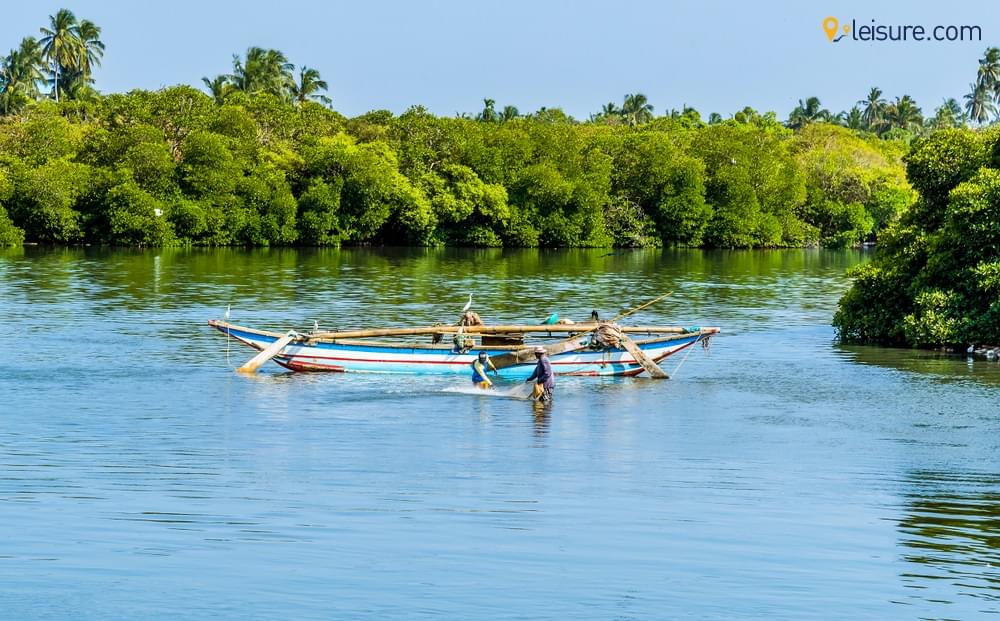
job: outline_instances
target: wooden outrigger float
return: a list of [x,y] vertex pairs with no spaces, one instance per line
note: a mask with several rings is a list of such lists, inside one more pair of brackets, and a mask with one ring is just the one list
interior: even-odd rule
[[[645,372],[656,379],[669,377],[657,364],[668,357],[708,339],[721,331],[717,327],[620,326],[612,322],[542,325],[484,325],[438,326],[301,333],[290,331],[286,333],[254,329],[218,320],[210,320],[209,325],[226,335],[261,352],[239,370],[252,373],[269,359],[292,371],[370,372],[424,374],[467,374],[479,351],[487,351],[503,378],[523,379],[529,376],[535,365],[533,348],[540,345],[548,352],[554,372],[558,375],[596,376],[635,376]],[[415,337],[432,337],[417,343]]]

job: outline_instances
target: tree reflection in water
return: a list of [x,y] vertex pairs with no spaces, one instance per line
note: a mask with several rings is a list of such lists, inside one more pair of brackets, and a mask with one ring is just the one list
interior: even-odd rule
[[1000,613],[996,604],[1000,599],[1000,475],[979,473],[922,471],[913,473],[909,482],[914,488],[906,499],[905,514],[898,527],[904,536],[901,542],[905,549],[903,558],[913,568],[900,574],[905,586],[922,591],[916,598],[939,603],[950,603],[969,597],[983,600],[982,612]]

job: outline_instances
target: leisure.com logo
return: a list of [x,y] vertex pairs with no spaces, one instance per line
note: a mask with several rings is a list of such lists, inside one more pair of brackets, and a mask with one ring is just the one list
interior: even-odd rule
[[934,41],[939,42],[982,41],[982,30],[980,26],[972,25],[936,25],[930,26],[906,24],[887,24],[877,23],[875,19],[860,24],[854,19],[842,21],[832,15],[822,19],[822,28],[829,42],[836,43],[843,41],[878,42]]

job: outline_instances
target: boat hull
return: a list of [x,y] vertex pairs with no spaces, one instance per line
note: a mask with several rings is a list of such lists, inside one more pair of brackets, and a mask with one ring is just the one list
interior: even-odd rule
[[[377,344],[345,343],[333,341],[293,342],[272,359],[280,365],[294,371],[351,372],[442,375],[451,374],[468,374],[479,350],[475,348],[465,353],[460,353],[445,345],[412,346],[384,343]],[[582,349],[549,356],[555,375],[602,376],[633,376],[644,372],[642,367],[624,348],[599,351]],[[644,353],[655,361],[660,361],[699,342],[711,334],[703,332],[685,334],[636,342]],[[210,325],[230,337],[257,350],[262,350],[280,338],[282,334],[251,329],[211,320]],[[504,368],[499,371],[499,376],[511,379],[526,379],[536,366],[533,362]],[[502,354],[514,350],[492,349],[490,355]]]

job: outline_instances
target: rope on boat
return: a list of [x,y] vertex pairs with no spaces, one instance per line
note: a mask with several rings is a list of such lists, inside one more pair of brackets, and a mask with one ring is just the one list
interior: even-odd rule
[[475,347],[475,338],[471,335],[467,335],[463,334],[464,328],[468,326],[476,326],[485,325],[478,313],[470,310],[463,313],[458,322],[458,331],[453,339],[455,350],[459,353],[465,353]]
[[[670,374],[670,377],[676,377],[677,373],[688,357],[694,349],[694,344],[690,345],[685,354]],[[709,346],[711,338],[710,334],[698,339],[701,341],[703,350],[707,352],[709,351]]]
[[229,321],[230,317],[231,309],[231,305],[227,303],[227,308],[224,314],[224,316],[226,323],[226,337],[227,335],[226,344],[226,356],[227,366],[231,365],[230,358],[230,344],[231,338]]
[[596,346],[607,349],[616,349],[621,347],[622,339],[622,332],[620,326],[614,323],[608,322],[601,322],[599,326],[595,330],[592,339],[592,346]]
[[485,325],[479,314],[473,311],[467,311],[460,317],[458,325],[461,327],[464,326],[474,326]]

